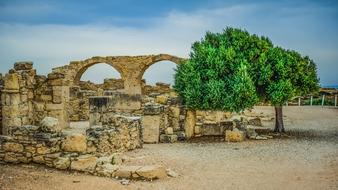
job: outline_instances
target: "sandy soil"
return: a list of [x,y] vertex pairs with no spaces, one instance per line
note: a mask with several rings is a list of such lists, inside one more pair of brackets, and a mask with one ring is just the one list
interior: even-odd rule
[[[143,149],[132,151],[126,154],[131,158],[125,163],[130,165],[139,164],[161,164],[179,174],[176,178],[168,178],[151,182],[137,181],[132,181],[127,185],[121,185],[119,180],[92,176],[79,173],[60,171],[36,165],[23,165],[19,166],[9,165],[0,165],[0,189],[36,189],[40,190],[51,189],[70,189],[74,190],[87,189],[184,189],[338,189],[338,109],[314,107],[289,107],[284,109],[285,116],[285,124],[290,137],[261,141],[246,141],[242,143],[210,142],[204,142],[165,144],[145,145]],[[258,107],[253,110],[257,113],[273,114],[273,109],[269,107]],[[273,127],[273,122],[264,122],[265,126]]]

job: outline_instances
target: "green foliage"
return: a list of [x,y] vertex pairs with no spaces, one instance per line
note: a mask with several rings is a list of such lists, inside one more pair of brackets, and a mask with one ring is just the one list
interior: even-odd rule
[[303,57],[298,53],[294,51],[285,50],[279,47],[274,47],[268,38],[251,35],[247,32],[239,29],[227,28],[221,33],[213,33],[207,32],[203,39],[194,43],[191,50],[190,59],[183,64],[179,65],[176,71],[174,88],[182,98],[185,105],[192,109],[209,110],[240,111],[253,106],[260,98],[260,101],[268,101],[275,105],[281,105],[295,95],[303,95],[317,90],[319,80],[316,73],[316,64],[308,57]]
[[182,98],[185,105],[192,109],[208,110],[241,111],[254,105],[258,99],[253,80],[249,73],[248,62],[247,56],[251,56],[252,59],[258,59],[254,52],[259,50],[251,47],[262,46],[269,47],[269,40],[262,44],[261,40],[256,36],[251,36],[247,32],[236,29],[228,28],[222,33],[215,34],[208,32],[202,40],[193,44],[190,58],[186,63],[179,65],[176,71],[174,88]]
[[294,51],[286,50],[279,47],[273,47],[268,51],[266,63],[262,66],[262,70],[268,67],[268,69],[271,73],[270,74],[270,78],[267,80],[265,89],[263,89],[264,95],[273,105],[281,105],[295,96],[304,95],[308,94],[312,92],[318,91],[319,87],[318,85],[319,79],[317,78],[316,67],[315,63],[307,57],[303,57],[298,53]]

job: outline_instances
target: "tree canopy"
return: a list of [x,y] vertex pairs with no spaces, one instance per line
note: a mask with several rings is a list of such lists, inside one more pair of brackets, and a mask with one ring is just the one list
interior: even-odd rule
[[289,50],[274,46],[268,38],[250,34],[246,31],[228,27],[220,33],[215,33],[207,32],[203,39],[194,43],[191,48],[190,59],[177,67],[175,77],[175,83],[174,88],[182,98],[184,104],[190,109],[203,110],[241,111],[254,105],[259,101],[269,102],[274,105],[281,105],[294,96],[299,95],[307,94],[317,90],[319,80],[317,76],[316,67],[315,63],[307,56],[304,57],[295,51]]

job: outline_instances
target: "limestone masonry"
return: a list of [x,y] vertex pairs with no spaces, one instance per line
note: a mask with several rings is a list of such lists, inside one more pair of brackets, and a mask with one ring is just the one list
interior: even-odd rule
[[[171,143],[188,140],[193,137],[208,136],[223,136],[225,141],[238,142],[242,141],[247,137],[254,139],[268,138],[257,135],[256,131],[261,125],[261,117],[250,115],[245,117],[232,113],[212,111],[197,111],[187,110],[177,95],[168,84],[158,83],[154,86],[146,85],[146,81],[142,80],[143,75],[147,68],[159,61],[168,60],[180,65],[185,59],[165,54],[158,55],[93,57],[82,61],[73,61],[68,65],[55,68],[47,76],[37,75],[32,62],[18,62],[14,64],[14,68],[4,75],[0,74],[0,162],[17,163],[26,163],[33,162],[60,169],[67,169],[81,171],[102,176],[141,179],[156,179],[166,176],[165,168],[157,165],[147,166],[123,166],[123,152],[140,148],[146,143]],[[106,79],[103,84],[80,81],[82,75],[89,67],[100,63],[107,63],[116,69],[121,75],[121,79]],[[77,126],[82,122],[83,126]]]

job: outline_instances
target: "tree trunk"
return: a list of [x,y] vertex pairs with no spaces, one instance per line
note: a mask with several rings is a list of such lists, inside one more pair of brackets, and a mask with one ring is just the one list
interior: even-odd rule
[[282,106],[275,106],[275,127],[274,132],[283,133],[285,132],[283,121],[283,117]]

